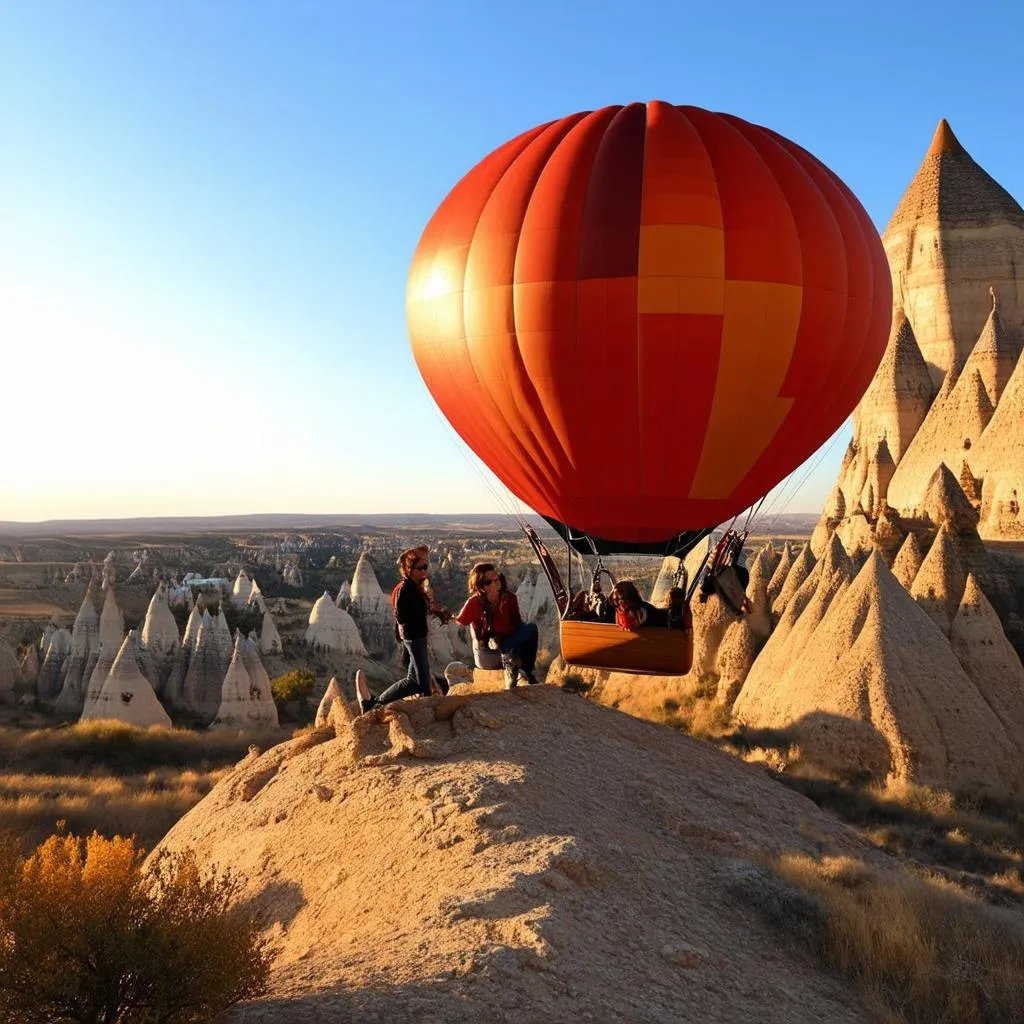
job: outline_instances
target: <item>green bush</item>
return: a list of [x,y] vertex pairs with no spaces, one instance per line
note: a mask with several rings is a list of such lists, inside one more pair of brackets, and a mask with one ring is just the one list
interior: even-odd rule
[[307,669],[298,669],[273,679],[271,684],[273,699],[278,706],[293,701],[304,701],[312,692],[316,678],[315,673]]
[[196,1024],[212,1020],[237,1001],[266,992],[271,956],[258,916],[238,904],[239,882],[233,875],[215,872],[204,876],[191,853],[159,856],[146,868],[133,839],[107,839],[95,834],[85,840],[59,832],[23,859],[13,838],[0,839],[0,1011],[0,1024],[72,1024]]

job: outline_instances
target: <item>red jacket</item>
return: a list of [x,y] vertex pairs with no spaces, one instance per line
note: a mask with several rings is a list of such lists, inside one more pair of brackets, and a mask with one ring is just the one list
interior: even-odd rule
[[522,623],[518,599],[514,593],[504,591],[499,594],[497,605],[489,614],[481,597],[477,594],[469,598],[456,617],[456,621],[463,625],[470,625],[477,640],[486,642],[492,635],[500,640],[513,634]]

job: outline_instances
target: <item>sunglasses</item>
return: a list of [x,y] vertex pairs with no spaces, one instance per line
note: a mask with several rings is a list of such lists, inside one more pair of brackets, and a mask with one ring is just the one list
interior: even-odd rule
[[425,571],[429,570],[429,563],[415,563],[413,567],[416,570],[420,570]]
[[496,583],[500,582],[497,577],[492,577],[492,578],[481,580],[481,585],[485,587],[489,586]]

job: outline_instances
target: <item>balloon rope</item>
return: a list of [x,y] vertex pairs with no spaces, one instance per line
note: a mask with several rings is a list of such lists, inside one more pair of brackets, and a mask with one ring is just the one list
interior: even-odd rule
[[[841,429],[835,433],[826,446],[822,448],[814,459],[809,464],[806,470],[795,488],[775,514],[771,522],[765,528],[770,532],[809,478],[834,446],[841,432]],[[773,507],[779,500],[795,476],[795,472],[786,479],[785,483],[764,513],[766,517]]]
[[460,454],[489,492],[499,511],[516,519],[517,523],[521,517],[517,510],[510,500],[511,493],[506,487],[504,495],[484,472],[479,461],[475,456],[471,457],[468,451],[468,447],[441,414],[437,408],[433,405],[433,413],[443,425],[451,443]]

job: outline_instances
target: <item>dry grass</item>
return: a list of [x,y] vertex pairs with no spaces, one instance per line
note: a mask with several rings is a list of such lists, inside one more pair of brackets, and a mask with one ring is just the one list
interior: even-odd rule
[[163,769],[141,775],[113,776],[97,773],[78,775],[0,774],[0,831],[9,831],[19,836],[26,849],[42,843],[63,821],[71,834],[84,835],[96,832],[107,837],[134,835],[144,848],[152,848],[181,817],[196,804],[229,768],[205,771]]
[[786,855],[774,862],[772,868],[780,877],[815,900],[824,913],[824,929],[806,928],[823,963],[857,982],[869,1007],[880,1020],[913,1024],[972,1024],[984,1021],[1018,1021],[1024,1011],[1024,919],[1018,913],[986,905],[943,879],[884,875],[848,858],[813,859],[802,855]]
[[62,821],[72,834],[134,835],[142,846],[150,849],[255,743],[263,748],[286,737],[280,732],[260,737],[236,733],[210,733],[158,728],[140,729],[116,722],[93,721],[62,728],[28,729],[0,728],[0,831],[8,830],[19,837],[27,850],[44,841]]

